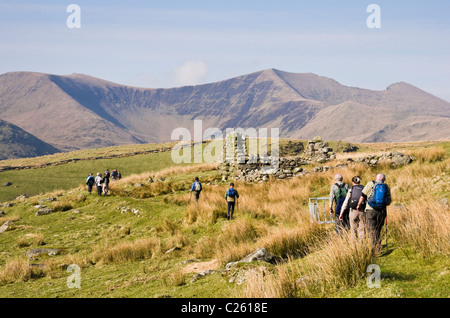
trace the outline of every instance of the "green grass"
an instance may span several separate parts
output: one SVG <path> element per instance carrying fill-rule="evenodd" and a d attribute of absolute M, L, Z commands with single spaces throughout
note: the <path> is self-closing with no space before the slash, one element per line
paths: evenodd
<path fill-rule="evenodd" d="M 276 231 L 281 228 L 294 230 L 295 226 L 277 216 L 259 216 L 251 211 L 241 209 L 236 212 L 236 220 L 231 223 L 225 219 L 225 205 L 219 207 L 219 217 L 212 222 L 196 222 L 189 224 L 184 220 L 188 206 L 189 188 L 194 176 L 199 175 L 205 186 L 205 193 L 214 193 L 217 185 L 221 190 L 226 185 L 219 181 L 214 171 L 196 170 L 180 173 L 175 172 L 165 175 L 164 187 L 157 187 L 153 196 L 141 198 L 132 184 L 123 183 L 116 195 L 101 198 L 95 194 L 88 195 L 84 185 L 85 173 L 92 171 L 117 168 L 126 176 L 130 174 L 161 170 L 172 166 L 169 152 L 119 158 L 82 161 L 38 169 L 17 170 L 0 173 L 0 177 L 11 173 L 13 186 L 1 189 L 8 190 L 21 180 L 17 185 L 25 187 L 33 185 L 36 194 L 24 201 L 15 201 L 15 206 L 2 208 L 8 214 L 0 219 L 0 226 L 6 218 L 15 220 L 15 229 L 0 234 L 0 272 L 4 270 L 7 263 L 16 258 L 32 264 L 52 263 L 55 267 L 43 277 L 0 284 L 0 294 L 4 297 L 118 297 L 206 297 L 239 297 L 245 294 L 245 287 L 228 282 L 227 276 L 218 272 L 191 283 L 194 273 L 182 273 L 187 260 L 209 261 L 218 255 L 208 242 L 223 242 L 232 231 L 228 231 L 232 225 L 245 220 L 256 231 Z M 449 297 L 449 261 L 446 255 L 425 256 L 407 245 L 396 242 L 393 233 L 389 232 L 389 252 L 374 260 L 381 270 L 381 288 L 368 288 L 366 284 L 367 275 L 362 276 L 355 284 L 332 290 L 319 291 L 309 297 Z M 128 261 L 104 262 L 94 256 L 125 242 L 135 243 L 143 239 L 160 241 L 160 248 L 145 256 L 131 256 Z M 78 263 L 81 267 L 81 289 L 68 289 L 66 282 L 70 275 L 61 264 L 69 265 Z M 314 261 L 321 251 L 318 242 L 304 255 L 297 255 L 290 263 L 299 268 Z M 330 179 L 323 176 L 314 178 L 311 184 L 311 196 L 328 196 Z M 62 249 L 62 254 L 57 256 L 39 256 L 29 261 L 24 255 L 26 251 L 36 247 Z M 52 207 L 63 203 L 70 205 L 71 209 L 36 217 L 36 203 Z M 69 179 L 64 180 L 49 189 L 38 182 L 33 183 L 34 178 L 45 175 L 56 183 L 60 175 L 71 175 L 72 185 L 65 184 Z M 239 243 L 238 231 L 234 234 L 230 247 L 258 242 L 260 233 L 243 237 Z M 257 263 L 244 266 L 251 269 L 265 266 L 269 276 L 284 267 L 289 268 L 290 264 L 272 265 Z M 168 254 L 164 252 L 175 246 L 181 246 L 181 250 Z M 284 253 L 283 249 L 266 240 L 278 253 Z M 140 210 L 136 214 L 131 210 L 121 214 L 123 207 Z M 206 244 L 202 256 L 197 248 L 200 244 Z M 443 166 L 441 162 L 423 164 L 425 170 L 428 165 Z M 58 199 L 54 202 L 40 200 L 51 196 Z M 306 203 L 297 213 L 307 213 Z M 258 185 L 247 188 L 239 193 L 244 194 Z M 421 169 L 422 165 L 415 164 L 411 169 Z M 448 143 L 437 144 L 449 150 Z M 394 171 L 399 176 L 405 170 L 399 169 Z M 55 189 L 67 189 L 49 193 Z M 27 175 L 32 182 L 26 182 Z M 150 190 L 142 186 L 144 192 Z"/>
<path fill-rule="evenodd" d="M 175 165 L 172 160 L 170 151 L 164 152 L 127 156 L 120 158 L 88 160 L 82 160 L 59 165 L 49 166 L 44 168 L 32 169 L 11 170 L 0 172 L 0 202 L 11 200 L 22 194 L 30 196 L 60 189 L 70 189 L 85 184 L 86 179 L 90 172 L 94 173 L 94 177 L 98 171 L 103 174 L 108 168 L 111 172 L 114 168 L 121 172 L 123 178 L 132 174 L 139 174 L 150 171 L 157 171 Z M 2 186 L 7 182 L 13 183 L 7 187 Z"/>

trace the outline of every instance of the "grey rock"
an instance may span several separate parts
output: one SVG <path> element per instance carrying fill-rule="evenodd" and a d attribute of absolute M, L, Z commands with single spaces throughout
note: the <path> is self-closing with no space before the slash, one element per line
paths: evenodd
<path fill-rule="evenodd" d="M 261 261 L 271 263 L 275 263 L 277 259 L 276 257 L 275 257 L 263 247 L 262 247 L 248 255 L 239 261 L 237 262 L 231 262 L 227 264 L 226 265 L 225 269 L 228 270 L 236 266 L 237 264 L 242 263 L 249 263 L 255 261 Z"/>
<path fill-rule="evenodd" d="M 165 254 L 167 254 L 172 253 L 172 252 L 181 250 L 181 248 L 179 247 L 174 247 L 165 252 Z"/>
<path fill-rule="evenodd" d="M 394 152 L 393 155 L 392 160 L 392 164 L 394 167 L 398 167 L 410 164 L 413 160 L 410 155 L 404 155 L 398 152 Z"/>
<path fill-rule="evenodd" d="M 60 249 L 42 248 L 36 248 L 26 252 L 25 255 L 28 257 L 35 257 L 44 254 L 46 254 L 50 256 L 54 256 L 60 254 L 61 250 Z"/>
<path fill-rule="evenodd" d="M 192 283 L 199 279 L 212 274 L 216 272 L 217 271 L 209 269 L 194 275 L 191 281 L 191 283 Z"/>
<path fill-rule="evenodd" d="M 6 221 L 1 227 L 0 225 L 0 233 L 2 233 L 6 231 L 14 228 L 15 227 L 14 222 L 10 221 Z"/>
<path fill-rule="evenodd" d="M 36 212 L 36 216 L 45 215 L 49 214 L 53 212 L 53 209 L 49 208 L 43 208 L 45 209 L 40 209 Z"/>

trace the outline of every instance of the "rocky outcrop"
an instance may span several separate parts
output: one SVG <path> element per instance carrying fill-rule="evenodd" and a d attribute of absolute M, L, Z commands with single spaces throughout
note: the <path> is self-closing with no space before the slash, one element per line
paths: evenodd
<path fill-rule="evenodd" d="M 384 153 L 380 155 L 368 155 L 363 157 L 355 158 L 348 158 L 347 161 L 351 162 L 362 163 L 366 166 L 371 167 L 375 167 L 381 163 L 390 163 L 391 168 L 397 168 L 412 163 L 415 159 L 415 157 L 399 152 L 387 152 L 389 153 Z"/>
<path fill-rule="evenodd" d="M 30 258 L 31 257 L 36 257 L 41 255 L 46 254 L 50 256 L 54 256 L 60 254 L 61 250 L 60 249 L 44 248 L 36 248 L 26 252 L 25 255 L 26 256 Z"/>

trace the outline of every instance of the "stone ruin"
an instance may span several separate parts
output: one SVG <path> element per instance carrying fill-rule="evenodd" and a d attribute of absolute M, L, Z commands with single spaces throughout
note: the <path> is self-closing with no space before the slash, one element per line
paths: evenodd
<path fill-rule="evenodd" d="M 225 160 L 218 168 L 218 172 L 224 181 L 228 179 L 251 182 L 259 182 L 268 181 L 270 175 L 278 179 L 283 179 L 304 174 L 304 170 L 302 166 L 314 163 L 323 163 L 336 158 L 332 148 L 319 137 L 309 141 L 307 148 L 301 156 L 291 157 L 278 157 L 276 152 L 272 154 L 275 156 L 264 154 L 249 154 L 246 143 L 245 137 L 238 133 L 234 133 L 227 136 L 226 142 L 223 149 L 222 156 Z"/>
<path fill-rule="evenodd" d="M 218 174 L 222 176 L 222 181 L 232 180 L 250 182 L 261 182 L 268 181 L 270 176 L 277 179 L 284 179 L 307 174 L 321 172 L 336 168 L 342 168 L 354 163 L 361 163 L 368 167 L 374 167 L 381 163 L 386 162 L 393 168 L 409 164 L 416 158 L 397 152 L 385 153 L 381 155 L 368 155 L 364 157 L 354 158 L 348 158 L 346 162 L 338 164 L 334 166 L 322 165 L 317 166 L 308 171 L 302 167 L 306 165 L 327 163 L 328 161 L 336 159 L 336 154 L 327 142 L 318 137 L 308 141 L 306 147 L 301 155 L 293 157 L 278 157 L 275 152 L 275 159 L 266 154 L 261 155 L 248 153 L 245 137 L 237 133 L 227 135 L 228 147 L 226 142 L 223 149 L 222 156 L 225 160 L 218 166 Z"/>
<path fill-rule="evenodd" d="M 333 150 L 326 141 L 322 141 L 321 137 L 316 137 L 308 142 L 307 146 L 305 150 L 304 156 L 306 156 L 308 161 L 314 161 L 318 163 L 324 163 L 328 161 L 337 158 Z"/>

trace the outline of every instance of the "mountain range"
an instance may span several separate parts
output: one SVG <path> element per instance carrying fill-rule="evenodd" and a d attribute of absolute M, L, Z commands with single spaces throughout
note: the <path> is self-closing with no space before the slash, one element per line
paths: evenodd
<path fill-rule="evenodd" d="M 143 88 L 121 85 L 86 75 L 76 74 L 64 76 L 31 72 L 12 72 L 0 75 L 0 119 L 17 126 L 60 151 L 67 151 L 89 148 L 97 148 L 118 145 L 170 141 L 173 128 L 184 127 L 193 130 L 193 119 L 203 119 L 203 129 L 214 127 L 224 130 L 228 128 L 280 128 L 280 136 L 284 138 L 308 139 L 319 135 L 324 139 L 354 142 L 397 142 L 450 139 L 450 103 L 405 82 L 395 83 L 382 90 L 372 90 L 345 86 L 332 79 L 310 73 L 291 73 L 273 69 L 269 69 L 209 84 L 171 88 Z"/>

